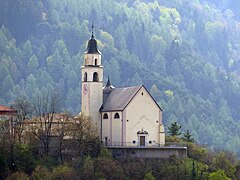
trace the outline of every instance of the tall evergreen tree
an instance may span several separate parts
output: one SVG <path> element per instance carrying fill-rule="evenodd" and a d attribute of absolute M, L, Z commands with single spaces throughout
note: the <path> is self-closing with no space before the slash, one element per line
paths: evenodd
<path fill-rule="evenodd" d="M 169 127 L 168 128 L 169 131 L 167 132 L 171 135 L 169 136 L 180 136 L 181 134 L 179 130 L 181 129 L 181 125 L 180 125 L 176 122 L 171 123 L 171 126 Z"/>
<path fill-rule="evenodd" d="M 191 133 L 190 133 L 188 129 L 183 135 L 182 139 L 187 142 L 195 142 L 194 138 L 193 138 Z"/>

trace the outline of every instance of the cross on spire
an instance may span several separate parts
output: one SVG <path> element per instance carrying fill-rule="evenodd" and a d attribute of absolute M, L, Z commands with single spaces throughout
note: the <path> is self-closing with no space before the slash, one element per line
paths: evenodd
<path fill-rule="evenodd" d="M 94 38 L 94 31 L 93 33 L 94 29 L 94 24 L 92 22 L 92 38 Z"/>

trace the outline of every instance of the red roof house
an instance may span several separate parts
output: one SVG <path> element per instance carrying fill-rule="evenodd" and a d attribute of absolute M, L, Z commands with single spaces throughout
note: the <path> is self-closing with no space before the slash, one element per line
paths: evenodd
<path fill-rule="evenodd" d="M 15 115 L 17 111 L 11 108 L 10 108 L 0 105 L 0 115 Z"/>

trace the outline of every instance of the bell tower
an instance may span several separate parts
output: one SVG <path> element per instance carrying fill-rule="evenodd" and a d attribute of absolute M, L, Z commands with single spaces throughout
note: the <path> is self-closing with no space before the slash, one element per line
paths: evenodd
<path fill-rule="evenodd" d="M 92 117 L 94 124 L 95 122 L 98 128 L 100 124 L 100 115 L 99 110 L 102 105 L 103 101 L 103 67 L 101 64 L 101 53 L 98 49 L 97 46 L 97 42 L 94 36 L 93 30 L 94 26 L 92 24 L 92 33 L 91 37 L 88 42 L 88 45 L 84 55 L 84 64 L 81 68 L 82 72 L 82 113 L 87 116 L 88 116 Z"/>

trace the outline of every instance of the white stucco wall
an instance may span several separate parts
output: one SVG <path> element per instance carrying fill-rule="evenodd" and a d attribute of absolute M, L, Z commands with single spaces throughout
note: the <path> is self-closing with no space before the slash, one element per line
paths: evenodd
<path fill-rule="evenodd" d="M 103 66 L 84 66 L 80 67 L 82 68 L 82 82 L 84 82 L 84 75 L 86 71 L 87 75 L 87 81 L 93 81 L 93 73 L 96 72 L 98 73 L 99 82 L 102 82 L 103 80 Z"/>
<path fill-rule="evenodd" d="M 103 100 L 103 92 L 102 87 L 103 89 L 103 68 L 102 66 L 98 67 L 94 67 L 82 66 L 82 113 L 87 116 L 91 116 L 95 124 L 97 124 L 97 125 L 100 130 L 100 115 L 99 110 L 102 104 Z M 93 82 L 93 73 L 96 72 L 98 73 L 99 82 Z M 86 82 L 84 82 L 84 76 L 85 72 L 87 73 L 87 77 L 88 81 Z M 87 93 L 86 91 L 87 88 Z"/>
<path fill-rule="evenodd" d="M 105 144 L 106 138 L 109 139 L 110 137 L 110 113 L 107 113 L 106 111 L 107 116 L 108 114 L 108 119 L 104 119 L 103 117 L 105 113 L 103 113 L 102 114 L 102 140 Z"/>
<path fill-rule="evenodd" d="M 84 57 L 84 65 L 95 65 L 95 59 L 97 59 L 97 64 L 98 66 L 101 65 L 101 55 L 99 54 L 85 54 Z"/>
<path fill-rule="evenodd" d="M 105 142 L 107 136 L 108 142 L 109 143 L 111 143 L 113 145 L 121 145 L 122 139 L 122 112 L 120 111 L 116 111 L 112 112 L 106 112 L 102 113 L 102 141 Z M 103 119 L 103 117 L 105 113 L 108 114 L 108 119 Z M 117 112 L 119 114 L 119 118 L 114 118 L 114 117 Z"/>
<path fill-rule="evenodd" d="M 91 116 L 91 117 L 93 120 L 95 124 L 96 122 L 99 128 L 100 115 L 99 110 L 102 104 L 103 93 L 102 92 L 102 83 L 96 82 L 89 82 L 85 83 L 82 83 L 82 113 L 87 116 Z M 87 85 L 88 91 L 87 93 L 84 93 L 83 86 L 86 85 Z"/>
<path fill-rule="evenodd" d="M 139 143 L 139 138 L 137 132 L 142 130 L 148 132 L 148 135 L 146 135 L 146 145 L 153 146 L 157 143 L 159 143 L 159 127 L 161 119 L 161 113 L 159 108 L 150 96 L 143 86 L 140 90 L 132 100 L 129 104 L 125 110 L 126 112 L 126 129 L 125 142 L 131 142 L 136 141 L 136 143 Z M 148 144 L 149 142 L 151 140 L 152 144 Z"/>
<path fill-rule="evenodd" d="M 116 111 L 116 112 L 112 112 L 112 142 L 115 142 L 117 146 L 118 144 L 120 145 L 122 141 L 121 142 L 122 137 L 121 139 L 122 135 L 121 137 L 122 133 L 122 113 L 120 111 Z M 117 112 L 119 115 L 119 118 L 114 118 L 114 117 Z"/>

